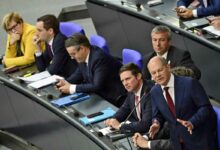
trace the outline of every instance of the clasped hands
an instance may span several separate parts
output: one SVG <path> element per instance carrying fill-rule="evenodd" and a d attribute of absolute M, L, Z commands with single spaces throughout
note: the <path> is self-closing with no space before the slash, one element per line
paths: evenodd
<path fill-rule="evenodd" d="M 58 83 L 56 85 L 56 89 L 60 91 L 62 93 L 69 94 L 70 92 L 70 86 L 71 84 L 65 80 L 63 79 L 58 79 Z"/>
<path fill-rule="evenodd" d="M 192 10 L 187 8 L 178 7 L 176 8 L 175 9 L 175 10 L 177 14 L 177 16 L 178 16 L 185 19 L 193 18 L 193 14 Z"/>

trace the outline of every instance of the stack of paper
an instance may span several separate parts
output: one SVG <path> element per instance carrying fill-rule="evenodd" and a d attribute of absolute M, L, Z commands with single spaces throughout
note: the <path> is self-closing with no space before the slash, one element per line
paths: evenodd
<path fill-rule="evenodd" d="M 49 72 L 48 71 L 44 71 L 39 73 L 29 76 L 31 77 L 17 77 L 17 78 L 22 80 L 28 83 L 37 81 L 51 76 Z"/>
<path fill-rule="evenodd" d="M 51 76 L 50 76 L 37 81 L 32 83 L 28 84 L 28 87 L 36 88 L 36 89 L 47 86 L 48 85 L 55 83 L 59 80 L 57 79 L 64 79 L 62 77 L 55 75 Z"/>
<path fill-rule="evenodd" d="M 204 28 L 203 29 L 215 35 L 220 36 L 220 30 L 215 29 L 213 26 L 208 26 Z"/>

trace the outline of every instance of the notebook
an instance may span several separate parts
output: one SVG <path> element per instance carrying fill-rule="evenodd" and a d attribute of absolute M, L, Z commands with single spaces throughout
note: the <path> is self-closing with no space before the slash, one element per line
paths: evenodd
<path fill-rule="evenodd" d="M 88 118 L 87 116 L 79 118 L 80 122 L 81 122 L 85 125 L 86 125 L 98 122 L 106 119 L 113 116 L 115 113 L 115 111 L 110 107 L 107 108 L 101 111 L 103 113 L 100 115 L 96 116 L 92 118 Z"/>
<path fill-rule="evenodd" d="M 68 106 L 73 104 L 78 103 L 85 100 L 89 100 L 90 98 L 90 96 L 84 93 L 76 93 L 65 97 L 63 97 L 59 99 L 51 101 L 52 104 L 57 107 L 61 107 Z"/>

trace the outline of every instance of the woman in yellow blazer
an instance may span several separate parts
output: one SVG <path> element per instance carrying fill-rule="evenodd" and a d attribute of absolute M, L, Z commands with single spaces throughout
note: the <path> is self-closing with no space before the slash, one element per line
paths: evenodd
<path fill-rule="evenodd" d="M 20 66 L 30 64 L 34 62 L 35 60 L 34 55 L 36 47 L 33 43 L 33 36 L 35 35 L 36 29 L 35 27 L 29 24 L 23 22 L 23 20 L 19 14 L 14 12 L 13 12 L 4 16 L 2 23 L 2 25 L 4 29 L 8 34 L 7 40 L 6 47 L 5 55 L 2 61 L 3 64 L 7 67 L 16 66 Z"/>

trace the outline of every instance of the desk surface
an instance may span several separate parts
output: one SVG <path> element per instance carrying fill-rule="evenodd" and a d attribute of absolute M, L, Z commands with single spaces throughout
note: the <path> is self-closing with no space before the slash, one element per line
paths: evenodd
<path fill-rule="evenodd" d="M 48 94 L 52 95 L 54 100 L 55 99 L 59 98 L 60 94 L 61 93 L 57 92 L 53 86 L 49 86 L 38 90 L 31 89 L 27 87 L 26 83 L 21 83 L 15 77 L 23 74 L 28 71 L 37 69 L 34 66 L 6 76 L 3 72 L 0 72 L 0 83 L 1 104 L 0 108 L 2 112 L 0 116 L 0 127 L 21 137 L 29 141 L 39 147 L 43 149 L 52 149 L 56 150 L 63 149 L 89 149 L 93 150 L 102 149 L 115 149 L 115 144 L 111 142 L 108 138 L 104 137 L 99 137 L 97 133 L 90 132 L 90 130 L 96 128 L 96 124 L 85 126 L 79 122 L 79 118 L 95 112 L 103 110 L 107 107 L 110 107 L 117 111 L 117 108 L 97 95 L 91 95 L 91 99 L 86 101 L 81 102 L 64 108 L 58 108 L 52 105 L 50 102 L 53 99 L 48 99 Z M 79 115 L 74 115 L 75 111 L 79 113 Z M 56 142 L 55 146 L 49 142 Z"/>

